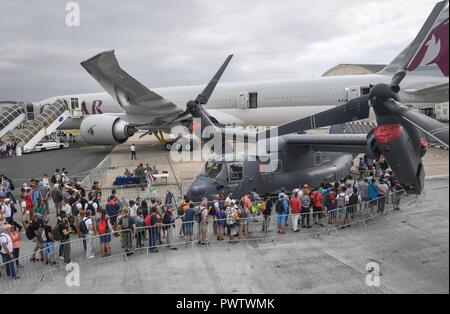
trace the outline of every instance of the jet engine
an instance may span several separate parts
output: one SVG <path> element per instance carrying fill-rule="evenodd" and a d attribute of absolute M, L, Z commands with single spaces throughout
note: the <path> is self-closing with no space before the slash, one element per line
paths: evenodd
<path fill-rule="evenodd" d="M 132 136 L 136 133 L 137 129 L 119 117 L 105 114 L 95 115 L 84 118 L 80 126 L 80 132 L 83 139 L 86 143 L 97 145 L 109 145 L 120 144 L 126 142 L 128 138 Z"/>

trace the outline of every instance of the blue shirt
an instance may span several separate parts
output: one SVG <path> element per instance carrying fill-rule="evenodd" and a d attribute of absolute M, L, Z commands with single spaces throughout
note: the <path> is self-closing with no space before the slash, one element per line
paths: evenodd
<path fill-rule="evenodd" d="M 190 222 L 194 221 L 194 218 L 196 213 L 194 209 L 192 208 L 188 208 L 187 210 L 186 208 L 185 215 L 185 220 L 186 222 Z"/>
<path fill-rule="evenodd" d="M 116 216 L 118 214 L 120 207 L 117 203 L 115 205 L 109 204 L 106 205 L 106 208 L 108 216 L 113 217 L 111 216 Z"/>
<path fill-rule="evenodd" d="M 373 183 L 372 183 L 370 184 L 369 185 L 368 191 L 369 197 L 370 200 L 376 199 L 378 194 L 377 189 L 377 185 Z"/>

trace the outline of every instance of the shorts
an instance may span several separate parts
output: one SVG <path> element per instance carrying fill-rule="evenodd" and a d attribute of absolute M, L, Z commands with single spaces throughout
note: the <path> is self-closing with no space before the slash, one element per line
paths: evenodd
<path fill-rule="evenodd" d="M 103 234 L 105 235 L 101 235 L 100 238 L 100 243 L 105 244 L 111 242 L 111 234 Z"/>
<path fill-rule="evenodd" d="M 374 199 L 369 201 L 369 205 L 374 206 L 378 205 L 377 204 L 377 199 Z"/>
<path fill-rule="evenodd" d="M 346 217 L 347 213 L 347 210 L 344 206 L 343 208 L 339 208 L 338 211 L 338 218 L 340 219 L 344 219 Z"/>
<path fill-rule="evenodd" d="M 188 222 L 184 224 L 184 232 L 186 236 L 192 236 L 193 232 L 193 224 L 195 223 L 191 222 Z"/>
<path fill-rule="evenodd" d="M 313 214 L 319 218 L 320 218 L 321 220 L 322 216 L 323 211 L 321 207 L 313 207 Z"/>
<path fill-rule="evenodd" d="M 43 242 L 42 245 L 44 255 L 48 257 L 54 255 L 54 246 L 52 242 Z"/>
<path fill-rule="evenodd" d="M 284 225 L 286 222 L 286 215 L 284 214 L 278 214 L 277 216 L 278 222 L 280 225 Z"/>

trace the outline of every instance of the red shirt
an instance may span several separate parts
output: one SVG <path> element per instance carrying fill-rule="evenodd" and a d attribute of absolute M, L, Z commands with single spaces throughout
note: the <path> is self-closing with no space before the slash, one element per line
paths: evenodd
<path fill-rule="evenodd" d="M 250 199 L 248 197 L 244 196 L 243 199 L 243 207 L 246 209 L 251 209 L 252 205 L 252 203 Z"/>
<path fill-rule="evenodd" d="M 313 197 L 313 206 L 316 207 L 321 207 L 322 202 L 323 198 L 322 194 L 316 191 L 315 190 L 311 196 L 312 199 Z"/>
<path fill-rule="evenodd" d="M 299 198 L 297 197 L 293 197 L 290 201 L 291 210 L 292 214 L 298 214 L 302 211 L 300 209 L 301 207 L 301 203 Z"/>

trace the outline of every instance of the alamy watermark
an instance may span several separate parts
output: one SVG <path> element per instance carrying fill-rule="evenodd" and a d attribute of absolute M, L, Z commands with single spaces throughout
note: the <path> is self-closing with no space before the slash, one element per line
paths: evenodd
<path fill-rule="evenodd" d="M 66 26 L 71 27 L 79 27 L 80 25 L 80 5 L 76 2 L 68 2 L 65 7 L 65 11 L 67 12 L 65 20 Z"/>
<path fill-rule="evenodd" d="M 367 286 L 370 287 L 378 287 L 381 285 L 380 274 L 380 266 L 378 263 L 374 262 L 370 262 L 366 264 L 366 276 L 365 281 Z"/>
<path fill-rule="evenodd" d="M 80 267 L 78 263 L 72 262 L 65 266 L 65 269 L 67 272 L 65 279 L 65 282 L 68 287 L 79 287 L 80 285 Z"/>
<path fill-rule="evenodd" d="M 170 133 L 177 137 L 170 150 L 170 157 L 172 161 L 177 162 L 207 161 L 216 156 L 221 156 L 221 160 L 225 162 L 248 161 L 260 161 L 264 167 L 261 167 L 261 172 L 272 172 L 276 170 L 278 165 L 278 156 L 279 148 L 277 128 L 271 128 L 266 132 L 261 132 L 244 130 L 230 126 L 220 128 L 213 126 L 201 127 L 201 119 L 194 118 L 192 124 L 192 131 L 187 127 L 180 125 L 173 127 Z"/>

